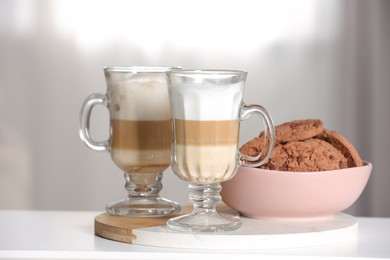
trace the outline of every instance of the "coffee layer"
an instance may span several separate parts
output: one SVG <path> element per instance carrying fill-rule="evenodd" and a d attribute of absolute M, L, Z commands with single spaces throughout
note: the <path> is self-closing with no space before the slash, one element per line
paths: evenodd
<path fill-rule="evenodd" d="M 171 125 L 170 120 L 148 121 L 141 121 L 123 120 L 111 119 L 111 149 L 135 150 L 137 151 L 150 150 L 170 150 L 171 144 Z"/>
<path fill-rule="evenodd" d="M 240 120 L 229 120 L 209 121 L 187 120 L 174 119 L 175 129 L 175 138 L 176 144 L 182 145 L 203 146 L 237 146 L 239 135 L 239 130 Z"/>
<path fill-rule="evenodd" d="M 135 150 L 115 149 L 111 149 L 111 155 L 112 159 L 119 168 L 125 172 L 132 173 L 155 173 L 163 171 L 169 167 L 171 154 L 170 149 L 160 150 L 155 150 L 139 151 Z"/>

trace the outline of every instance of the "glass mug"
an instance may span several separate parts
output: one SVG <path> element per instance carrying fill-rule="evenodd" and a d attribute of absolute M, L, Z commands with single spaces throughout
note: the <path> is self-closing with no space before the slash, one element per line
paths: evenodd
<path fill-rule="evenodd" d="M 219 214 L 215 207 L 216 203 L 221 200 L 220 194 L 221 188 L 220 182 L 228 180 L 234 176 L 239 165 L 258 167 L 268 161 L 274 145 L 275 135 L 274 125 L 270 116 L 264 108 L 258 105 L 245 105 L 242 100 L 247 73 L 243 71 L 213 70 L 174 70 L 167 72 L 169 93 L 171 108 L 171 117 L 173 130 L 171 167 L 176 175 L 185 181 L 189 182 L 189 200 L 193 205 L 192 213 L 167 220 L 167 226 L 172 229 L 180 231 L 224 231 L 238 229 L 241 225 L 241 220 L 230 216 Z M 265 140 L 261 154 L 255 157 L 247 156 L 238 152 L 240 120 L 246 119 L 253 114 L 257 114 L 263 119 Z"/>
<path fill-rule="evenodd" d="M 126 182 L 125 187 L 128 192 L 128 196 L 122 200 L 106 205 L 106 212 L 112 215 L 133 216 L 163 216 L 178 212 L 181 208 L 178 203 L 160 197 L 159 193 L 162 188 L 162 172 L 170 166 L 171 146 L 171 132 L 169 99 L 165 73 L 174 68 L 166 67 L 105 67 L 104 71 L 107 85 L 107 94 L 92 94 L 83 103 L 80 114 L 80 137 L 86 144 L 90 148 L 97 151 L 105 151 L 110 153 L 113 161 L 124 173 Z M 97 105 L 104 105 L 109 109 L 110 123 L 110 135 L 109 140 L 97 142 L 91 138 L 89 125 L 92 108 Z"/>

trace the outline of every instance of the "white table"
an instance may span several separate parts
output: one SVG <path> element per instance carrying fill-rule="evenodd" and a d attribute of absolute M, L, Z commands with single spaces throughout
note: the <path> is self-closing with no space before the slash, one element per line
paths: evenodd
<path fill-rule="evenodd" d="M 390 218 L 358 218 L 359 232 L 358 240 L 353 243 L 339 243 L 331 245 L 302 248 L 270 250 L 211 250 L 177 249 L 157 247 L 139 246 L 112 241 L 95 236 L 93 223 L 94 217 L 101 212 L 43 211 L 10 211 L 0 210 L 0 259 L 198 259 L 209 258 L 226 260 L 233 259 L 259 259 L 259 255 L 264 259 L 371 259 L 375 258 L 390 259 Z"/>

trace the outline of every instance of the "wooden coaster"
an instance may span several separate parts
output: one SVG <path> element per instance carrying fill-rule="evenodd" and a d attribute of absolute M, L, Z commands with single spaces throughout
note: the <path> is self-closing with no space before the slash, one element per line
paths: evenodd
<path fill-rule="evenodd" d="M 168 219 L 181 215 L 189 213 L 191 210 L 191 206 L 184 206 L 179 213 L 173 214 L 168 216 L 160 217 L 136 217 L 114 216 L 107 213 L 103 213 L 95 217 L 94 226 L 95 234 L 101 237 L 121 242 L 128 243 L 132 243 L 132 240 L 136 238 L 133 234 L 133 229 L 147 227 L 160 226 L 165 225 Z"/>

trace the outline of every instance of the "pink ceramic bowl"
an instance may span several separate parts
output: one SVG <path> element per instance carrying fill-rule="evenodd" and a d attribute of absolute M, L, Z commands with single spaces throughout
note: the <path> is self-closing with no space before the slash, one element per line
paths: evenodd
<path fill-rule="evenodd" d="M 338 170 L 315 172 L 289 172 L 266 170 L 256 168 L 240 167 L 236 175 L 230 180 L 222 183 L 222 190 L 221 195 L 223 200 L 227 205 L 236 210 L 243 216 L 255 218 L 280 219 L 303 218 L 314 218 L 331 216 L 346 209 L 356 201 L 364 189 L 368 181 L 373 165 L 365 161 L 364 166 Z"/>

